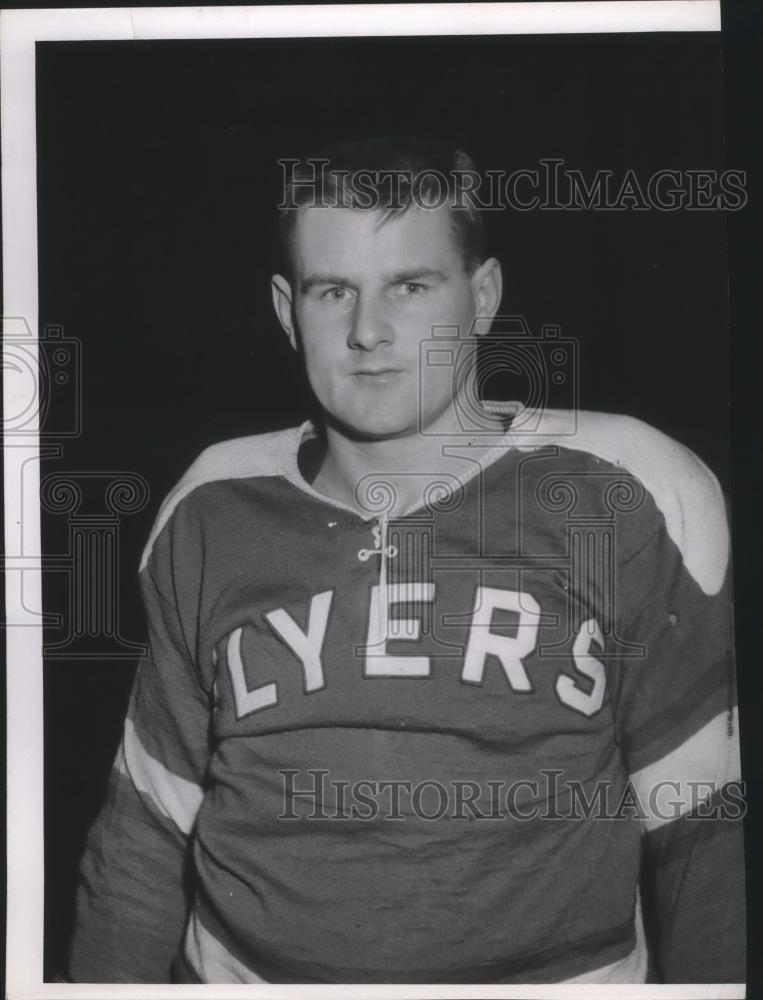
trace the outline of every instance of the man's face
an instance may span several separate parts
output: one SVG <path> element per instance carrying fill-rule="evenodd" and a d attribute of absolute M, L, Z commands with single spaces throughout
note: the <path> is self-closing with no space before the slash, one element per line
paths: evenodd
<path fill-rule="evenodd" d="M 470 276 L 452 232 L 447 209 L 430 210 L 415 208 L 385 221 L 379 212 L 344 209 L 306 208 L 300 212 L 294 234 L 294 279 L 291 284 L 280 276 L 274 276 L 274 299 L 278 315 L 294 346 L 301 345 L 310 382 L 324 412 L 355 436 L 379 439 L 401 436 L 444 419 L 456 390 L 451 365 L 420 370 L 420 345 L 431 338 L 434 326 L 457 328 L 464 340 L 472 328 L 474 318 L 498 307 L 484 301 L 484 274 L 498 270 L 497 261 L 488 261 Z"/>

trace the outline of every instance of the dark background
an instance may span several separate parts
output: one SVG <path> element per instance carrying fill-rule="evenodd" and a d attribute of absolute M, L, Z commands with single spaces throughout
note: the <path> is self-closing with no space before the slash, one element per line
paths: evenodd
<path fill-rule="evenodd" d="M 471 151 L 484 169 L 536 168 L 541 158 L 559 157 L 588 177 L 605 167 L 621 178 L 630 167 L 644 183 L 657 169 L 723 169 L 721 47 L 718 35 L 666 35 L 97 43 L 38 43 L 37 104 L 41 326 L 56 324 L 81 343 L 81 422 L 78 435 L 62 439 L 62 456 L 43 463 L 43 474 L 67 473 L 88 485 L 83 473 L 138 473 L 151 487 L 147 504 L 118 523 L 119 634 L 128 642 L 142 642 L 144 627 L 136 580 L 138 558 L 162 498 L 202 448 L 217 440 L 294 424 L 311 405 L 304 377 L 271 313 L 268 285 L 272 222 L 280 188 L 279 157 L 297 156 L 334 140 L 383 134 L 442 133 Z M 533 332 L 552 322 L 581 344 L 583 407 L 636 415 L 688 444 L 712 467 L 729 490 L 726 217 L 722 212 L 535 212 L 490 215 L 492 250 L 504 262 L 504 312 L 524 314 Z M 46 978 L 65 955 L 79 854 L 99 806 L 119 736 L 136 660 L 99 654 L 98 636 L 82 636 L 45 665 L 46 871 Z M 63 614 L 64 626 L 46 633 L 49 645 L 66 638 L 69 594 L 63 574 L 49 572 L 45 578 L 45 610 Z M 43 551 L 67 553 L 71 516 L 43 511 Z M 53 442 L 70 404 L 63 390 L 53 389 L 45 430 Z M 103 490 L 91 499 L 96 514 Z"/>

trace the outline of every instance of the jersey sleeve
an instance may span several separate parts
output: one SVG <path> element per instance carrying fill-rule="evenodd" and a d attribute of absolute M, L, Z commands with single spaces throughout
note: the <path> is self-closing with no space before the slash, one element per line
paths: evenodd
<path fill-rule="evenodd" d="M 201 802 L 209 752 L 210 699 L 197 666 L 194 602 L 198 608 L 198 574 L 181 565 L 190 543 L 173 522 L 157 537 L 150 557 L 141 570 L 141 584 L 148 625 L 149 652 L 137 670 L 121 741 L 110 777 L 105 804 L 88 837 L 81 867 L 69 968 L 70 979 L 76 982 L 169 983 L 170 965 L 181 943 L 190 903 L 186 878 L 191 835 Z"/>
<path fill-rule="evenodd" d="M 616 621 L 625 650 L 617 664 L 615 680 L 615 720 L 618 743 L 624 756 L 644 833 L 644 859 L 642 884 L 653 955 L 659 978 L 665 982 L 745 982 L 745 904 L 741 785 L 733 649 L 733 628 L 727 520 L 723 498 L 713 476 L 700 462 L 665 515 L 653 507 L 650 521 L 656 526 L 643 544 L 618 567 Z"/>

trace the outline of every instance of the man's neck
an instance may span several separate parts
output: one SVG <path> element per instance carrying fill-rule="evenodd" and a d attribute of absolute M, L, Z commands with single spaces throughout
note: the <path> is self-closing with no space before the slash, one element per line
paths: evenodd
<path fill-rule="evenodd" d="M 326 427 L 326 446 L 312 485 L 318 492 L 353 507 L 364 514 L 378 511 L 380 502 L 388 516 L 394 516 L 423 502 L 424 480 L 440 472 L 461 475 L 474 471 L 474 463 L 504 432 L 504 424 L 496 417 L 489 433 L 469 434 L 455 421 L 441 422 L 437 428 L 429 428 L 430 433 L 423 433 L 418 429 L 393 438 L 375 439 L 354 438 L 332 424 Z"/>

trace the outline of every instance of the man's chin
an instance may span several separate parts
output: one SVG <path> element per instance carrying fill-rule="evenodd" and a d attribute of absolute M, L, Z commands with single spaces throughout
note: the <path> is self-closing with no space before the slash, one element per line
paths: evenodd
<path fill-rule="evenodd" d="M 325 414 L 325 418 L 328 424 L 334 427 L 345 436 L 353 440 L 375 442 L 413 436 L 418 430 L 416 422 L 402 420 L 400 416 L 391 414 L 375 417 L 360 417 L 356 419 L 341 418 L 330 414 Z"/>

